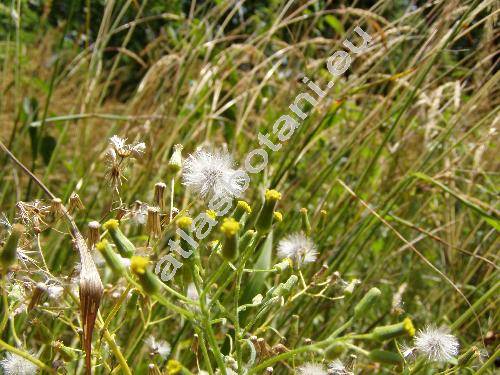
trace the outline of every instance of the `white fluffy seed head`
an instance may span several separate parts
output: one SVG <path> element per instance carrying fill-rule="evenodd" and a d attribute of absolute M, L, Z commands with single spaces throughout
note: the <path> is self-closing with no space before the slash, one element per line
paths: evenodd
<path fill-rule="evenodd" d="M 31 362 L 22 357 L 12 353 L 7 352 L 4 359 L 0 361 L 1 366 L 5 375 L 32 375 L 36 374 L 38 367 Z"/>
<path fill-rule="evenodd" d="M 171 346 L 167 341 L 161 340 L 156 340 L 153 336 L 149 336 L 145 341 L 149 348 L 152 352 L 157 353 L 164 359 L 167 359 L 171 352 Z"/>
<path fill-rule="evenodd" d="M 121 150 L 125 149 L 126 145 L 126 139 L 120 137 L 116 135 L 113 135 L 109 140 L 111 146 L 116 150 Z"/>
<path fill-rule="evenodd" d="M 303 375 L 328 375 L 328 372 L 323 368 L 325 367 L 321 364 L 315 363 L 306 363 L 304 364 L 298 368 L 298 374 Z"/>
<path fill-rule="evenodd" d="M 215 196 L 221 196 L 240 197 L 244 191 L 248 182 L 248 175 L 242 170 L 234 168 L 234 163 L 232 158 L 227 152 L 221 151 L 208 151 L 204 149 L 198 149 L 185 160 L 183 171 L 183 184 L 191 190 L 196 192 L 203 198 L 211 198 Z"/>
<path fill-rule="evenodd" d="M 304 234 L 300 232 L 289 235 L 280 241 L 278 245 L 278 257 L 282 259 L 285 258 L 290 258 L 294 262 L 300 267 L 304 264 L 314 262 L 317 258 L 318 253 L 315 245 L 313 241 L 304 235 Z"/>
<path fill-rule="evenodd" d="M 457 355 L 459 351 L 459 343 L 457 338 L 449 333 L 443 328 L 438 328 L 428 327 L 423 330 L 420 330 L 415 337 L 415 346 L 418 352 L 426 357 L 429 361 L 436 362 L 444 362 L 448 361 Z"/>

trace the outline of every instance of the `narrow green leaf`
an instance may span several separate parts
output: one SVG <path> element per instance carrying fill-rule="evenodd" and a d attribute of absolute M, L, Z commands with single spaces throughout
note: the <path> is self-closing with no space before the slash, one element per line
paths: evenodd
<path fill-rule="evenodd" d="M 479 206 L 466 199 L 463 195 L 459 193 L 454 191 L 440 182 L 422 173 L 418 172 L 412 175 L 424 181 L 434 184 L 457 199 L 465 205 L 470 208 L 483 217 L 483 219 L 495 229 L 500 231 L 500 220 L 492 214 L 487 212 Z"/>

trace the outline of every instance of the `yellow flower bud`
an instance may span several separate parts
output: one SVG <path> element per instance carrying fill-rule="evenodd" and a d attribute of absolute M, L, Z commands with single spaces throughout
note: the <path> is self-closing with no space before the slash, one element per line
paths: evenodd
<path fill-rule="evenodd" d="M 149 263 L 149 259 L 144 257 L 138 256 L 132 256 L 130 266 L 131 270 L 134 274 L 139 275 L 143 274 L 146 272 L 146 268 Z"/>
<path fill-rule="evenodd" d="M 167 373 L 170 375 L 174 375 L 179 373 L 182 369 L 182 364 L 176 360 L 170 359 L 167 364 Z"/>

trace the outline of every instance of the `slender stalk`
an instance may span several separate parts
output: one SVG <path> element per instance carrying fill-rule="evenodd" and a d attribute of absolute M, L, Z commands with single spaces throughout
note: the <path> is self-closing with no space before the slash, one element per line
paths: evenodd
<path fill-rule="evenodd" d="M 3 333 L 9 318 L 9 311 L 8 296 L 6 288 L 7 284 L 6 276 L 5 272 L 2 272 L 1 277 L 2 299 L 2 303 L 3 313 L 2 320 L 0 324 L 0 335 L 4 334 Z"/>
<path fill-rule="evenodd" d="M 116 343 L 114 339 L 114 335 L 111 335 L 107 329 L 104 329 L 104 334 L 103 336 L 106 341 L 108 344 L 111 350 L 117 359 L 120 365 L 121 369 L 122 372 L 127 375 L 132 375 L 132 373 L 128 365 L 126 360 L 117 344 Z"/>

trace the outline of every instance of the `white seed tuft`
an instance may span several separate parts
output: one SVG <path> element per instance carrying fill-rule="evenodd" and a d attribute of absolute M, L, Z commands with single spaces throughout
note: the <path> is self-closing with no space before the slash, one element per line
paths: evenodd
<path fill-rule="evenodd" d="M 278 257 L 282 259 L 285 258 L 290 258 L 294 262 L 296 262 L 299 267 L 305 264 L 309 263 L 314 262 L 317 258 L 318 253 L 315 245 L 313 241 L 304 235 L 304 234 L 300 232 L 289 235 L 280 241 L 278 245 Z"/>
<path fill-rule="evenodd" d="M 325 367 L 321 364 L 315 363 L 306 363 L 304 364 L 298 368 L 298 374 L 303 375 L 326 375 L 329 373 L 323 368 Z"/>
<path fill-rule="evenodd" d="M 145 341 L 149 348 L 151 352 L 159 354 L 163 359 L 167 359 L 171 352 L 171 346 L 167 341 L 161 340 L 156 340 L 153 336 L 149 336 Z"/>
<path fill-rule="evenodd" d="M 219 151 L 215 151 L 211 152 L 203 149 L 198 149 L 186 159 L 183 171 L 183 184 L 192 190 L 196 192 L 203 198 L 209 198 L 223 196 L 240 197 L 244 190 L 248 181 L 248 177 L 244 171 L 240 169 L 234 169 L 234 163 L 232 158 L 227 152 Z"/>
<path fill-rule="evenodd" d="M 11 353 L 7 353 L 4 359 L 0 361 L 1 366 L 5 375 L 32 375 L 36 374 L 38 367 L 31 362 L 20 356 L 16 354 Z"/>
<path fill-rule="evenodd" d="M 423 354 L 429 361 L 436 362 L 444 362 L 448 361 L 457 355 L 459 351 L 459 343 L 456 337 L 448 333 L 445 329 L 439 328 L 427 327 L 426 329 L 419 331 L 415 338 L 415 346 L 419 353 Z"/>

